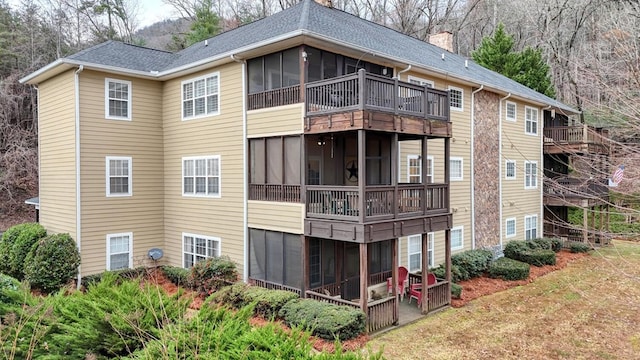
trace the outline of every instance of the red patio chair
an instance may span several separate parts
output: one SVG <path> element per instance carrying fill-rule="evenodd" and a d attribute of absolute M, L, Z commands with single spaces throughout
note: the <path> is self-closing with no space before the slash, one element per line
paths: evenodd
<path fill-rule="evenodd" d="M 416 283 L 409 286 L 409 303 L 411 303 L 411 299 L 415 298 L 417 300 L 418 306 L 419 307 L 421 307 L 422 301 L 421 303 L 422 297 L 422 283 Z M 429 273 L 427 276 L 428 286 L 436 283 L 438 281 L 433 273 Z"/>
<path fill-rule="evenodd" d="M 407 289 L 408 279 L 408 271 L 406 267 L 402 266 L 398 267 L 397 292 L 400 296 L 402 302 Z M 392 294 L 393 290 L 392 283 L 392 276 L 387 279 L 387 288 L 388 294 Z"/>

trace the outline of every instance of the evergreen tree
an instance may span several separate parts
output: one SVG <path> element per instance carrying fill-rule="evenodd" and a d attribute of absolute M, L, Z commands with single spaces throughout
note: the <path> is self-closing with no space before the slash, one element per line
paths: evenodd
<path fill-rule="evenodd" d="M 493 37 L 485 37 L 476 51 L 472 52 L 472 57 L 479 65 L 502 74 L 530 88 L 550 97 L 555 97 L 555 92 L 552 84 L 549 65 L 542 58 L 542 53 L 540 49 L 534 49 L 530 47 L 525 48 L 522 52 L 513 51 L 514 41 L 513 37 L 504 31 L 504 26 L 501 22 L 494 33 Z"/>
<path fill-rule="evenodd" d="M 195 12 L 196 18 L 191 25 L 191 30 L 186 37 L 187 47 L 193 44 L 210 38 L 217 34 L 220 30 L 219 19 L 216 13 L 212 9 L 212 0 L 203 0 L 197 7 Z"/>

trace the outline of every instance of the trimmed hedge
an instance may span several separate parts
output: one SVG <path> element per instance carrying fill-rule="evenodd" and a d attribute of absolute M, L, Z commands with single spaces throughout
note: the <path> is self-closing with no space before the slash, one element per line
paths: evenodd
<path fill-rule="evenodd" d="M 215 292 L 221 288 L 235 283 L 238 279 L 237 266 L 228 256 L 209 258 L 203 261 L 197 262 L 191 269 L 189 280 L 195 290 L 202 294 L 209 295 Z"/>
<path fill-rule="evenodd" d="M 24 231 L 32 228 L 34 224 L 40 225 L 36 223 L 23 223 L 11 227 L 4 232 L 0 240 L 0 273 L 8 275 L 12 275 L 13 255 L 13 248 L 18 239 L 23 232 Z M 29 246 L 26 250 L 25 256 L 30 250 Z M 21 260 L 25 260 L 23 256 Z"/>
<path fill-rule="evenodd" d="M 451 294 L 452 298 L 456 299 L 460 299 L 463 290 L 462 286 L 459 285 L 455 283 L 452 283 L 451 286 Z"/>
<path fill-rule="evenodd" d="M 570 244 L 569 248 L 570 252 L 575 253 L 585 253 L 591 250 L 591 246 L 587 244 L 583 243 L 575 242 Z"/>
<path fill-rule="evenodd" d="M 132 280 L 139 278 L 145 275 L 148 269 L 144 267 L 138 267 L 133 269 L 125 269 L 110 271 L 106 271 L 99 273 L 86 276 L 81 279 L 81 285 L 88 289 L 89 285 L 100 283 L 106 274 L 113 274 L 119 282 L 124 279 Z"/>
<path fill-rule="evenodd" d="M 451 270 L 451 276 L 453 282 L 458 282 L 464 280 L 466 280 L 465 276 L 468 276 L 468 273 L 463 273 L 460 267 L 456 265 L 452 265 Z M 446 278 L 446 270 L 443 264 L 439 266 L 430 270 L 436 277 L 442 279 Z"/>
<path fill-rule="evenodd" d="M 530 265 L 526 263 L 516 260 L 504 257 L 499 259 L 498 259 L 491 264 L 488 271 L 489 276 L 493 278 L 499 278 L 505 280 L 520 280 L 528 278 L 530 271 Z"/>
<path fill-rule="evenodd" d="M 190 270 L 184 268 L 166 265 L 161 267 L 164 274 L 172 283 L 178 286 L 183 286 L 187 288 L 192 288 L 193 286 L 190 279 L 189 274 L 190 276 Z"/>
<path fill-rule="evenodd" d="M 242 283 L 238 283 L 222 288 L 211 296 L 211 301 L 226 304 L 234 308 L 239 309 L 248 305 L 253 305 L 254 309 L 254 313 L 268 319 L 276 318 L 285 304 L 294 299 L 298 299 L 299 296 L 295 293 L 283 290 L 272 290 L 246 284 Z"/>
<path fill-rule="evenodd" d="M 24 224 L 21 224 L 21 229 L 13 244 L 9 254 L 11 261 L 9 274 L 18 280 L 24 280 L 24 261 L 34 244 L 39 240 L 47 235 L 45 228 L 41 225 L 37 223 L 28 223 Z"/>
<path fill-rule="evenodd" d="M 463 278 L 460 280 L 466 280 L 481 276 L 488 268 L 489 264 L 493 258 L 493 252 L 489 250 L 479 249 L 469 250 L 456 254 L 451 257 L 451 263 L 459 268 Z"/>
<path fill-rule="evenodd" d="M 536 241 L 511 241 L 505 246 L 504 253 L 505 256 L 512 259 L 521 261 L 536 266 L 555 265 L 556 261 L 556 257 L 555 253 L 551 248 L 551 242 L 540 239 L 536 239 Z M 549 248 L 545 249 L 540 247 L 548 244 Z"/>
<path fill-rule="evenodd" d="M 312 331 L 312 334 L 321 338 L 331 340 L 339 339 L 340 341 L 354 338 L 364 332 L 366 320 L 365 315 L 361 310 L 346 306 L 340 306 L 308 299 L 295 299 L 288 302 L 280 311 L 279 315 L 289 327 L 298 327 Z"/>
<path fill-rule="evenodd" d="M 75 241 L 71 238 L 69 234 L 52 234 L 40 240 L 32 247 L 25 260 L 24 269 L 25 279 L 34 287 L 48 293 L 59 290 L 63 286 L 75 277 L 78 273 L 78 268 L 80 264 L 80 256 Z"/>

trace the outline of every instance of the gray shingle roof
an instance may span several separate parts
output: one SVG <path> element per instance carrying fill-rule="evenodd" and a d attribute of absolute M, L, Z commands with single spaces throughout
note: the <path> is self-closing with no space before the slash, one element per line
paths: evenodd
<path fill-rule="evenodd" d="M 462 79 L 546 104 L 571 112 L 576 110 L 516 82 L 506 77 L 480 66 L 464 57 L 446 51 L 444 61 L 441 54 L 445 51 L 438 47 L 383 26 L 360 18 L 340 10 L 326 7 L 311 0 L 303 0 L 301 3 L 268 17 L 220 34 L 208 40 L 206 46 L 201 42 L 174 54 L 162 51 L 110 41 L 85 50 L 68 58 L 104 65 L 140 71 L 168 71 L 261 42 L 273 40 L 284 35 L 299 32 L 304 32 L 323 38 L 329 38 L 353 48 L 413 64 L 456 78 Z"/>

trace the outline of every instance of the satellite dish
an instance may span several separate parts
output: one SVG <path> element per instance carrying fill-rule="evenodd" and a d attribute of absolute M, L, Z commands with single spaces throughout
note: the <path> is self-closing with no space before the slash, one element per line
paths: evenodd
<path fill-rule="evenodd" d="M 149 258 L 155 261 L 158 260 L 163 257 L 163 250 L 159 248 L 153 248 L 149 250 L 148 253 Z"/>

